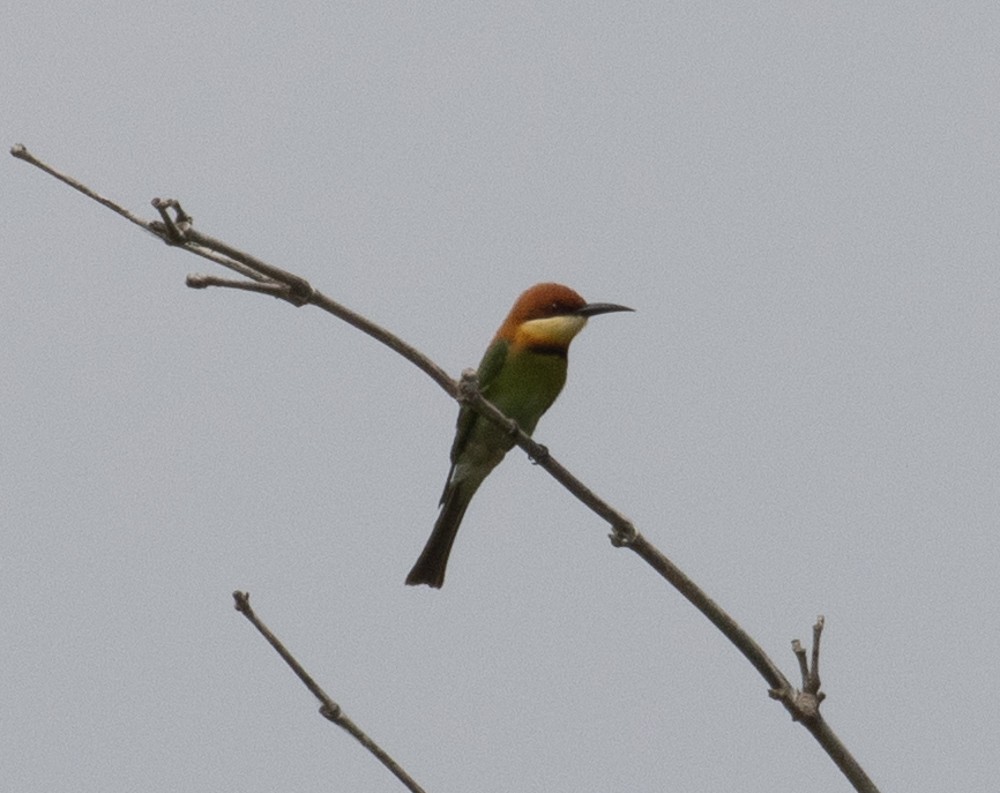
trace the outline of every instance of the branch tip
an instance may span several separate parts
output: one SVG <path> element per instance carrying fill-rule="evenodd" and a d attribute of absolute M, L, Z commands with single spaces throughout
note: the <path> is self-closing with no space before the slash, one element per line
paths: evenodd
<path fill-rule="evenodd" d="M 249 603 L 249 593 L 237 590 L 233 592 L 234 604 L 235 609 L 240 612 L 248 615 L 252 613 L 252 610 Z"/>

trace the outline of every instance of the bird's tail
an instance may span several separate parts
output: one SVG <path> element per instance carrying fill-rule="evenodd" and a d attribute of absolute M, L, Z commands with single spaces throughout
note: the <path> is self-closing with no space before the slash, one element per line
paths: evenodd
<path fill-rule="evenodd" d="M 479 483 L 467 480 L 449 483 L 442 498 L 442 507 L 431 534 L 417 561 L 406 578 L 406 585 L 425 584 L 434 588 L 439 588 L 443 585 L 448 559 L 462 519 Z"/>

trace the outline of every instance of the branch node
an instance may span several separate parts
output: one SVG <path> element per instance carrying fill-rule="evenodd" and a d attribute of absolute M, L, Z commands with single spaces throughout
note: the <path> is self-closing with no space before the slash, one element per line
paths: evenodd
<path fill-rule="evenodd" d="M 334 723 L 338 723 L 342 715 L 342 711 L 339 705 L 331 702 L 322 704 L 319 710 L 321 716 Z"/>
<path fill-rule="evenodd" d="M 634 543 L 638 534 L 633 524 L 630 521 L 616 522 L 612 526 L 612 533 L 608 535 L 611 543 L 615 548 L 629 547 Z"/>
<path fill-rule="evenodd" d="M 167 199 L 153 198 L 150 204 L 158 211 L 162 220 L 162 229 L 164 233 L 164 241 L 169 245 L 183 245 L 188 241 L 187 232 L 193 224 L 193 218 L 184 211 L 177 200 L 168 198 Z M 172 217 L 169 210 L 175 210 Z"/>
<path fill-rule="evenodd" d="M 542 464 L 550 458 L 550 454 L 548 448 L 542 444 L 536 444 L 536 448 L 534 453 L 529 455 L 529 460 L 533 465 Z M 516 433 L 518 426 L 513 420 L 511 420 L 514 425 L 512 432 Z"/>
<path fill-rule="evenodd" d="M 316 290 L 308 280 L 294 276 L 286 282 L 287 286 L 287 293 L 284 298 L 297 307 L 301 307 L 311 303 L 316 294 Z"/>
<path fill-rule="evenodd" d="M 790 686 L 786 688 L 769 690 L 769 696 L 782 701 L 791 714 L 793 721 L 814 722 L 820 720 L 820 705 L 827 695 L 821 691 L 821 681 L 819 671 L 819 657 L 820 639 L 825 622 L 824 616 L 820 615 L 813 627 L 813 647 L 810 659 L 806 650 L 798 639 L 793 640 L 791 644 L 799 666 L 802 683 L 802 689 L 798 690 Z"/>

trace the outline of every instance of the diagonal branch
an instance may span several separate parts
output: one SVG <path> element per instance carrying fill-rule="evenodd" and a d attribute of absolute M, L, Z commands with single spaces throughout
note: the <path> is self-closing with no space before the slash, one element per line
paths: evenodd
<path fill-rule="evenodd" d="M 209 259 L 243 276 L 246 280 L 225 279 L 206 275 L 190 275 L 186 281 L 191 288 L 224 287 L 256 292 L 280 298 L 297 307 L 309 304 L 321 308 L 389 347 L 426 373 L 452 398 L 469 405 L 488 419 L 509 430 L 516 444 L 563 486 L 612 527 L 611 541 L 614 546 L 629 548 L 654 569 L 698 609 L 736 646 L 768 683 L 769 695 L 783 704 L 794 720 L 802 722 L 860 793 L 878 793 L 875 786 L 826 723 L 818 708 L 824 696 L 819 690 L 818 661 L 821 621 L 814 630 L 813 669 L 809 672 L 797 639 L 794 648 L 803 672 L 803 691 L 795 688 L 762 649 L 737 622 L 634 528 L 630 521 L 594 493 L 480 393 L 474 373 L 466 372 L 458 384 L 421 352 L 387 330 L 322 294 L 303 278 L 283 270 L 193 229 L 192 219 L 174 199 L 153 199 L 153 205 L 160 214 L 161 221 L 145 221 L 36 158 L 19 144 L 11 149 L 12 156 L 29 162 L 172 245 Z"/>
<path fill-rule="evenodd" d="M 332 700 L 284 645 L 256 615 L 249 602 L 249 593 L 236 590 L 233 594 L 236 610 L 245 616 L 271 645 L 306 687 L 321 702 L 320 715 L 345 730 L 370 752 L 413 793 L 424 793 L 423 788 L 386 752 L 376 743 L 345 714 L 339 704 Z"/>

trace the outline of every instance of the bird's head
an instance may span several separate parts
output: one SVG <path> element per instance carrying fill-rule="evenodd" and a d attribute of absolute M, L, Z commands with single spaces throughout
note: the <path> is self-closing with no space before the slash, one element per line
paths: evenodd
<path fill-rule="evenodd" d="M 567 349 L 571 341 L 584 327 L 589 317 L 599 314 L 634 310 L 628 307 L 609 303 L 587 303 L 578 293 L 566 286 L 555 283 L 540 283 L 528 289 L 518 298 L 496 336 L 512 343 L 517 347 L 536 348 Z"/>

